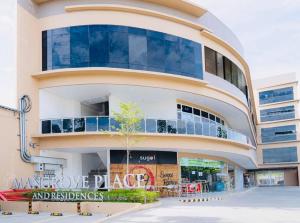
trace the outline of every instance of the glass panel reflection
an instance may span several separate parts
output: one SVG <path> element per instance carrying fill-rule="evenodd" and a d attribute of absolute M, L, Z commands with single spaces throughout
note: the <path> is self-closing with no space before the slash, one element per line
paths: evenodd
<path fill-rule="evenodd" d="M 85 119 L 83 118 L 74 118 L 74 131 L 77 132 L 84 132 L 85 130 Z"/>
<path fill-rule="evenodd" d="M 97 131 L 97 117 L 87 117 L 86 120 L 86 131 Z"/>
<path fill-rule="evenodd" d="M 53 120 L 51 121 L 52 125 L 52 133 L 61 133 L 62 131 L 62 120 L 60 119 L 56 119 L 58 120 Z"/>
<path fill-rule="evenodd" d="M 114 118 L 110 118 L 110 131 L 116 132 L 117 131 L 120 129 L 120 123 L 117 122 Z"/>
<path fill-rule="evenodd" d="M 42 122 L 42 134 L 47 134 L 51 133 L 51 121 L 49 120 L 45 120 L 43 121 Z"/>
<path fill-rule="evenodd" d="M 186 124 L 184 120 L 177 120 L 177 126 L 178 134 L 186 134 Z"/>
<path fill-rule="evenodd" d="M 166 124 L 166 120 L 157 120 L 157 132 L 160 133 L 166 133 L 167 128 Z"/>
<path fill-rule="evenodd" d="M 98 131 L 109 131 L 109 117 L 98 117 Z"/>
<path fill-rule="evenodd" d="M 176 126 L 176 121 L 172 121 L 168 120 L 167 123 L 167 132 L 172 134 L 176 134 L 177 131 Z"/>
<path fill-rule="evenodd" d="M 63 119 L 63 132 L 66 133 L 73 132 L 73 119 Z"/>
<path fill-rule="evenodd" d="M 154 119 L 146 119 L 146 132 L 152 133 L 156 133 L 156 120 Z"/>

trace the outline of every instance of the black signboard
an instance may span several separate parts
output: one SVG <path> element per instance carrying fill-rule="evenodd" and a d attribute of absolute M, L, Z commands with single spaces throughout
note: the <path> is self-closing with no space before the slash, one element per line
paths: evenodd
<path fill-rule="evenodd" d="M 132 164 L 177 164 L 177 153 L 175 152 L 159 151 L 130 151 L 129 156 L 129 163 Z M 111 164 L 126 164 L 127 160 L 126 155 L 127 154 L 126 150 L 111 150 L 110 153 L 110 160 Z"/>

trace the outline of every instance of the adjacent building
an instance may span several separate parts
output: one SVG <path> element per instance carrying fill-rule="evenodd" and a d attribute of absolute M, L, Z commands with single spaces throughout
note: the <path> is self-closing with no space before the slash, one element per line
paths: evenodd
<path fill-rule="evenodd" d="M 144 118 L 140 124 L 140 132 L 135 136 L 138 141 L 129 151 L 129 173 L 143 173 L 146 186 L 159 188 L 182 183 L 201 182 L 206 191 L 243 189 L 243 173 L 257 168 L 256 119 L 256 113 L 250 72 L 239 40 L 219 19 L 205 9 L 189 1 L 173 0 L 70 0 L 18 0 L 17 11 L 18 16 L 17 27 L 17 92 L 19 103 L 18 111 L 12 111 L 2 108 L 1 112 L 8 113 L 13 123 L 20 123 L 20 128 L 14 125 L 11 133 L 1 142 L 2 158 L 10 173 L 9 178 L 37 175 L 46 177 L 63 176 L 89 176 L 92 180 L 95 175 L 104 174 L 108 176 L 111 189 L 116 175 L 123 176 L 126 172 L 127 154 L 122 140 L 113 127 L 118 125 L 113 116 L 113 111 L 119 111 L 120 102 L 134 102 L 143 110 Z M 281 157 L 267 158 L 277 152 L 274 148 L 285 148 L 286 153 L 295 154 L 296 141 L 288 146 L 274 145 L 266 151 L 265 159 L 268 163 Z M 295 120 L 286 122 L 281 132 L 296 133 Z M 278 139 L 296 140 L 296 134 L 285 134 L 278 136 L 274 133 Z M 10 186 L 2 181 L 0 185 L 4 189 Z M 271 130 L 264 127 L 263 134 L 269 134 Z M 288 104 L 284 107 L 289 111 L 284 117 L 292 112 Z M 1 126 L 1 135 L 8 130 Z M 9 162 L 6 156 L 11 156 L 12 151 L 14 155 Z M 269 143 L 272 139 L 268 136 L 264 141 Z M 6 175 L 5 171 L 1 169 L 1 175 Z M 8 144 L 2 147 L 4 140 Z M 291 162 L 296 162 L 293 156 Z"/>
<path fill-rule="evenodd" d="M 256 170 L 256 181 L 258 185 L 274 185 L 299 186 L 299 138 L 298 134 L 299 124 L 299 91 L 298 76 L 293 73 L 291 74 L 285 74 L 256 80 L 254 83 L 255 92 L 257 103 L 258 124 L 257 128 L 258 136 L 258 145 L 257 149 L 258 159 L 258 170 Z"/>

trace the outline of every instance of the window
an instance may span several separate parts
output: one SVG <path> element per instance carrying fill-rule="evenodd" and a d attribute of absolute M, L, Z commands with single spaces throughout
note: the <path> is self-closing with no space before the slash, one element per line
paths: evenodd
<path fill-rule="evenodd" d="M 297 151 L 297 147 L 288 147 L 284 148 L 277 148 L 267 149 L 263 149 L 263 162 L 266 163 L 276 163 L 293 162 L 297 162 L 298 160 Z"/>
<path fill-rule="evenodd" d="M 210 73 L 216 75 L 221 78 L 224 79 L 232 84 L 241 90 L 246 96 L 248 99 L 248 94 L 247 90 L 246 81 L 244 75 L 242 71 L 239 67 L 226 57 L 219 53 L 207 47 L 205 47 L 205 70 Z"/>
<path fill-rule="evenodd" d="M 232 83 L 232 66 L 231 68 L 232 63 L 231 62 L 228 58 L 224 57 L 224 66 L 225 80 L 226 80 L 231 83 Z"/>
<path fill-rule="evenodd" d="M 224 79 L 224 66 L 223 55 L 219 53 L 217 53 L 217 76 L 218 76 L 223 79 Z"/>
<path fill-rule="evenodd" d="M 238 87 L 238 81 L 239 69 L 236 65 L 232 63 L 232 84 L 233 84 Z"/>
<path fill-rule="evenodd" d="M 42 67 L 43 71 L 55 69 L 89 67 L 107 67 L 144 70 L 162 72 L 203 79 L 202 60 L 202 49 L 201 44 L 175 36 L 160 32 L 143 29 L 124 26 L 110 25 L 84 25 L 48 30 L 42 32 Z"/>
<path fill-rule="evenodd" d="M 268 143 L 282 141 L 291 141 L 296 140 L 296 126 L 294 125 L 286 125 L 288 126 L 283 126 L 267 128 L 262 128 L 261 131 L 261 137 L 262 143 Z"/>
<path fill-rule="evenodd" d="M 213 125 L 215 121 L 216 122 L 223 125 L 225 124 L 223 120 L 215 115 L 210 113 L 203 110 L 202 110 L 188 106 L 179 104 L 177 104 L 177 117 L 179 121 L 181 120 L 188 123 L 187 124 L 187 125 L 190 123 L 198 123 L 206 121 L 208 122 L 212 122 Z M 198 133 L 199 132 L 203 130 L 197 129 Z M 189 131 L 189 126 L 186 127 L 188 127 L 188 133 Z M 191 133 L 194 130 L 190 130 Z"/>
<path fill-rule="evenodd" d="M 194 115 L 200 116 L 200 110 L 199 109 L 195 109 L 194 107 L 193 111 Z"/>
<path fill-rule="evenodd" d="M 207 47 L 205 47 L 205 70 L 210 73 L 213 74 L 217 74 L 217 68 L 216 63 L 217 65 L 217 58 L 216 51 L 213 50 Z"/>
<path fill-rule="evenodd" d="M 294 106 L 286 106 L 284 107 L 275 108 L 269 109 L 265 109 L 260 111 L 260 116 L 261 122 L 272 121 L 280 120 L 293 119 L 295 118 L 295 110 Z"/>
<path fill-rule="evenodd" d="M 260 104 L 265 104 L 279 102 L 285 101 L 292 100 L 294 99 L 293 88 L 294 87 L 288 87 L 284 88 L 265 91 L 260 92 L 259 95 L 259 100 Z"/>
<path fill-rule="evenodd" d="M 67 68 L 71 66 L 70 61 L 70 28 L 62 28 L 60 29 L 56 29 L 49 31 L 49 38 L 51 38 L 52 39 L 48 41 L 52 44 L 50 46 L 51 48 L 47 52 L 52 51 L 52 69 L 54 69 Z M 51 57 L 47 57 L 48 60 Z"/>
<path fill-rule="evenodd" d="M 188 113 L 192 113 L 192 108 L 188 106 L 182 105 L 182 111 Z"/>
<path fill-rule="evenodd" d="M 205 118 L 208 118 L 208 113 L 204 111 L 201 111 L 201 116 Z"/>
<path fill-rule="evenodd" d="M 81 26 L 77 27 L 71 27 L 70 30 L 70 55 L 71 67 L 88 67 L 89 65 L 89 36 L 88 27 L 86 26 Z"/>

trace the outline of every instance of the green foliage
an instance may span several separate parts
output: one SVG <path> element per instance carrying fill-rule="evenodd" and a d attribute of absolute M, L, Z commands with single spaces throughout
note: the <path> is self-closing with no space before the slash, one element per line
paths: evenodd
<path fill-rule="evenodd" d="M 116 121 L 118 122 L 119 126 L 120 127 L 114 127 L 117 132 L 124 136 L 129 136 L 134 134 L 139 131 L 140 127 L 140 123 L 143 117 L 143 114 L 140 108 L 134 103 L 129 102 L 131 103 L 120 103 L 120 112 L 113 112 L 113 116 Z"/>
<path fill-rule="evenodd" d="M 146 201 L 147 203 L 151 203 L 157 201 L 159 194 L 158 192 L 150 191 L 146 191 L 143 189 L 134 189 L 130 190 L 126 189 L 122 189 L 117 190 L 113 190 L 105 193 L 103 198 L 108 200 L 107 201 L 129 202 L 136 203 L 143 203 Z"/>

